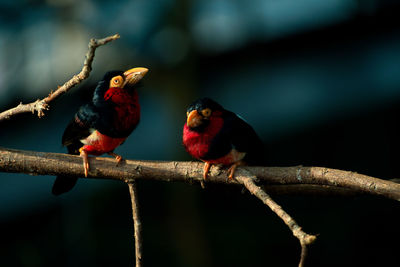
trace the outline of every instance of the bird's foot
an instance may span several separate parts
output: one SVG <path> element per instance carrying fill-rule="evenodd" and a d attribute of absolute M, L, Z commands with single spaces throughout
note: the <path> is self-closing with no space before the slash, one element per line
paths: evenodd
<path fill-rule="evenodd" d="M 115 158 L 117 162 L 116 166 L 117 165 L 118 166 L 123 160 L 122 156 L 117 154 L 113 152 L 108 152 L 108 155 L 115 157 Z"/>
<path fill-rule="evenodd" d="M 246 164 L 242 161 L 238 161 L 231 165 L 231 166 L 228 170 L 228 179 L 231 180 L 233 179 L 234 175 L 235 172 L 237 167 L 240 166 L 242 166 Z"/>
<path fill-rule="evenodd" d="M 205 188 L 205 184 L 204 183 L 207 179 L 208 173 L 212 164 L 207 162 L 206 161 L 203 169 L 203 179 L 204 180 L 200 181 L 200 184 L 203 189 Z"/>
<path fill-rule="evenodd" d="M 89 176 L 88 175 L 89 167 L 88 155 L 87 152 L 82 148 L 84 147 L 82 147 L 79 149 L 80 155 L 83 159 L 83 165 L 85 177 Z"/>
<path fill-rule="evenodd" d="M 208 173 L 212 164 L 208 162 L 205 162 L 205 164 L 203 170 L 203 178 L 205 182 L 207 179 Z"/>

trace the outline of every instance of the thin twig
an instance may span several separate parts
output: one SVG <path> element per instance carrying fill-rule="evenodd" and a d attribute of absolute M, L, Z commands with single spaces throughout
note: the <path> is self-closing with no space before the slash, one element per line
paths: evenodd
<path fill-rule="evenodd" d="M 82 70 L 78 74 L 74 75 L 71 79 L 60 86 L 53 92 L 52 92 L 46 97 L 28 104 L 24 104 L 20 103 L 19 105 L 15 107 L 0 113 L 0 121 L 9 119 L 13 116 L 23 113 L 30 112 L 34 114 L 36 111 L 39 118 L 44 116 L 44 111 L 49 109 L 49 103 L 61 95 L 65 93 L 77 84 L 81 83 L 84 79 L 88 78 L 90 73 L 92 69 L 92 63 L 95 55 L 95 51 L 98 47 L 106 44 L 121 37 L 117 34 L 101 39 L 91 39 L 88 45 L 88 51 L 85 58 Z"/>
<path fill-rule="evenodd" d="M 141 222 L 139 214 L 139 210 L 137 192 L 136 182 L 134 181 L 128 183 L 131 200 L 132 206 L 132 214 L 134 226 L 134 230 L 135 248 L 136 267 L 140 267 L 142 266 L 141 261 L 142 263 L 142 247 L 141 226 Z"/>
<path fill-rule="evenodd" d="M 239 167 L 235 173 L 239 175 L 242 170 L 247 170 L 254 174 L 261 183 L 267 186 L 272 185 L 276 193 L 284 193 L 289 190 L 293 192 L 294 188 L 289 185 L 299 185 L 297 191 L 307 193 L 315 193 L 329 191 L 334 192 L 347 190 L 356 193 L 376 195 L 395 200 L 400 200 L 400 184 L 393 182 L 347 171 L 318 167 L 297 167 Z M 116 167 L 114 159 L 101 157 L 96 158 L 90 158 L 89 178 L 114 179 L 129 182 L 139 179 L 145 179 L 169 181 L 199 182 L 203 180 L 203 163 L 199 162 L 155 161 L 138 161 L 128 160 Z M 4 148 L 0 148 L 0 172 L 25 173 L 35 175 L 60 175 L 74 177 L 84 177 L 81 157 L 65 154 L 28 151 Z M 208 177 L 207 182 L 238 184 L 235 180 L 227 182 L 227 175 L 223 168 L 212 167 Z M 317 188 L 311 191 L 310 188 Z"/>
<path fill-rule="evenodd" d="M 276 214 L 280 217 L 289 228 L 292 232 L 294 236 L 298 238 L 302 249 L 300 262 L 298 267 L 303 267 L 307 253 L 307 246 L 311 244 L 316 240 L 316 236 L 305 233 L 298 224 L 288 213 L 284 211 L 282 207 L 275 202 L 262 188 L 256 185 L 254 181 L 258 179 L 249 172 L 243 169 L 240 174 L 235 177 L 237 181 L 244 185 L 250 192 L 258 198 L 272 210 Z"/>
<path fill-rule="evenodd" d="M 301 254 L 300 258 L 299 267 L 304 267 L 305 265 L 305 261 L 307 257 L 308 253 L 308 244 L 302 243 L 301 244 Z"/>

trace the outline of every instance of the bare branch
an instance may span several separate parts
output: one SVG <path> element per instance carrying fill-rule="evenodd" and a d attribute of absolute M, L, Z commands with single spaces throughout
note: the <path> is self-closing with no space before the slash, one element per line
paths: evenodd
<path fill-rule="evenodd" d="M 304 262 L 307 255 L 308 245 L 315 241 L 316 236 L 305 233 L 297 223 L 260 187 L 255 184 L 256 180 L 264 185 L 267 191 L 278 193 L 284 193 L 304 190 L 304 193 L 339 193 L 343 195 L 363 193 L 377 195 L 396 200 L 400 200 L 400 184 L 393 182 L 351 172 L 319 167 L 307 167 L 298 166 L 294 167 L 254 167 L 238 168 L 235 173 L 235 180 L 227 180 L 226 170 L 216 167 L 211 168 L 207 181 L 228 184 L 242 184 L 267 205 L 285 222 L 299 240 L 301 245 L 301 257 L 299 267 L 304 266 Z M 141 263 L 141 250 L 140 221 L 138 217 L 136 189 L 133 183 L 138 179 L 149 179 L 166 181 L 203 182 L 203 162 L 184 162 L 140 161 L 126 160 L 117 167 L 113 158 L 97 158 L 90 158 L 89 178 L 114 179 L 128 183 L 130 189 L 135 230 L 136 266 L 139 267 Z M 7 172 L 27 173 L 33 175 L 60 175 L 72 177 L 83 177 L 82 159 L 78 156 L 63 154 L 28 151 L 0 148 L 0 171 Z"/>
<path fill-rule="evenodd" d="M 132 206 L 132 214 L 134 225 L 134 229 L 135 249 L 136 267 L 140 267 L 142 266 L 141 262 L 142 258 L 142 247 L 141 226 L 141 222 L 139 214 L 139 210 L 137 192 L 136 182 L 134 181 L 128 183 L 131 200 Z"/>
<path fill-rule="evenodd" d="M 279 205 L 264 191 L 260 187 L 256 185 L 254 181 L 257 180 L 257 177 L 247 171 L 243 170 L 240 174 L 235 177 L 237 181 L 244 185 L 250 192 L 258 198 L 272 210 L 276 214 L 280 217 L 289 228 L 292 232 L 294 236 L 298 238 L 302 249 L 299 267 L 303 267 L 307 253 L 307 246 L 311 244 L 316 240 L 316 236 L 305 233 L 295 220 L 287 213 L 283 209 L 280 205 Z"/>
<path fill-rule="evenodd" d="M 89 48 L 87 53 L 85 59 L 82 70 L 78 74 L 73 76 L 70 80 L 66 82 L 56 90 L 52 92 L 46 97 L 42 99 L 28 104 L 24 104 L 20 103 L 19 105 L 15 107 L 0 113 L 0 121 L 8 119 L 15 115 L 28 112 L 34 113 L 37 112 L 39 118 L 44 116 L 44 111 L 49 109 L 49 103 L 61 95 L 65 93 L 69 90 L 76 85 L 80 83 L 85 79 L 89 77 L 90 72 L 93 68 L 91 66 L 95 55 L 95 51 L 97 47 L 107 44 L 109 42 L 121 37 L 117 34 L 101 39 L 91 39 L 88 46 Z"/>
<path fill-rule="evenodd" d="M 235 174 L 239 175 L 246 169 L 255 175 L 261 184 L 272 185 L 277 190 L 278 185 L 286 189 L 295 185 L 300 185 L 297 189 L 314 187 L 319 189 L 310 192 L 329 190 L 336 188 L 348 190 L 357 193 L 364 193 L 381 196 L 400 201 L 400 184 L 352 172 L 319 167 L 298 167 L 254 167 L 238 168 Z M 169 181 L 202 182 L 203 162 L 185 162 L 139 161 L 127 160 L 119 166 L 115 166 L 115 161 L 110 158 L 96 157 L 98 158 L 90 158 L 89 178 L 96 178 L 120 180 L 128 183 L 140 179 L 148 179 Z M 35 175 L 58 175 L 83 177 L 82 159 L 78 156 L 64 154 L 27 151 L 0 148 L 0 171 L 5 172 L 25 173 Z M 207 182 L 212 182 L 232 184 L 239 184 L 236 180 L 228 181 L 226 172 L 222 169 L 217 167 L 211 167 Z"/>
<path fill-rule="evenodd" d="M 302 243 L 301 244 L 301 252 L 300 261 L 298 266 L 300 267 L 304 267 L 305 265 L 305 261 L 308 254 L 308 244 Z"/>
<path fill-rule="evenodd" d="M 343 187 L 332 186 L 326 185 L 302 184 L 287 184 L 283 185 L 262 185 L 263 190 L 267 192 L 268 194 L 273 195 L 309 195 L 328 196 L 332 196 L 339 197 L 337 196 L 348 197 L 368 194 L 365 192 L 357 191 Z"/>

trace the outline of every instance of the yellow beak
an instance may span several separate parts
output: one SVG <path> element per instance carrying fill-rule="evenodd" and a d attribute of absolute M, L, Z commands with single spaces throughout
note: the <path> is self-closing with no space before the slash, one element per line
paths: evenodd
<path fill-rule="evenodd" d="M 124 86 L 127 84 L 132 85 L 136 84 L 138 82 L 145 76 L 148 71 L 148 69 L 143 67 L 136 67 L 138 68 L 133 68 L 126 71 L 123 73 L 125 79 Z"/>
<path fill-rule="evenodd" d="M 195 128 L 201 125 L 202 123 L 202 117 L 198 112 L 197 110 L 192 110 L 187 116 L 187 124 L 189 128 Z"/>

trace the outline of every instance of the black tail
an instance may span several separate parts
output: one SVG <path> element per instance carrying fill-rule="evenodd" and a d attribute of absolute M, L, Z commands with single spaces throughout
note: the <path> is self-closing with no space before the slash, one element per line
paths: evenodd
<path fill-rule="evenodd" d="M 55 195 L 59 195 L 66 192 L 70 191 L 74 186 L 76 183 L 78 179 L 77 177 L 59 176 L 57 176 L 52 188 L 52 193 Z"/>
<path fill-rule="evenodd" d="M 79 140 L 72 140 L 68 139 L 72 133 L 76 135 L 78 133 L 75 128 L 79 125 L 73 119 L 66 129 L 63 135 L 62 140 L 62 145 L 67 146 L 68 154 L 75 155 L 79 155 L 79 149 L 82 145 Z M 52 188 L 52 193 L 57 196 L 61 194 L 65 193 L 71 190 L 75 185 L 77 183 L 78 177 L 62 176 L 57 176 Z"/>

